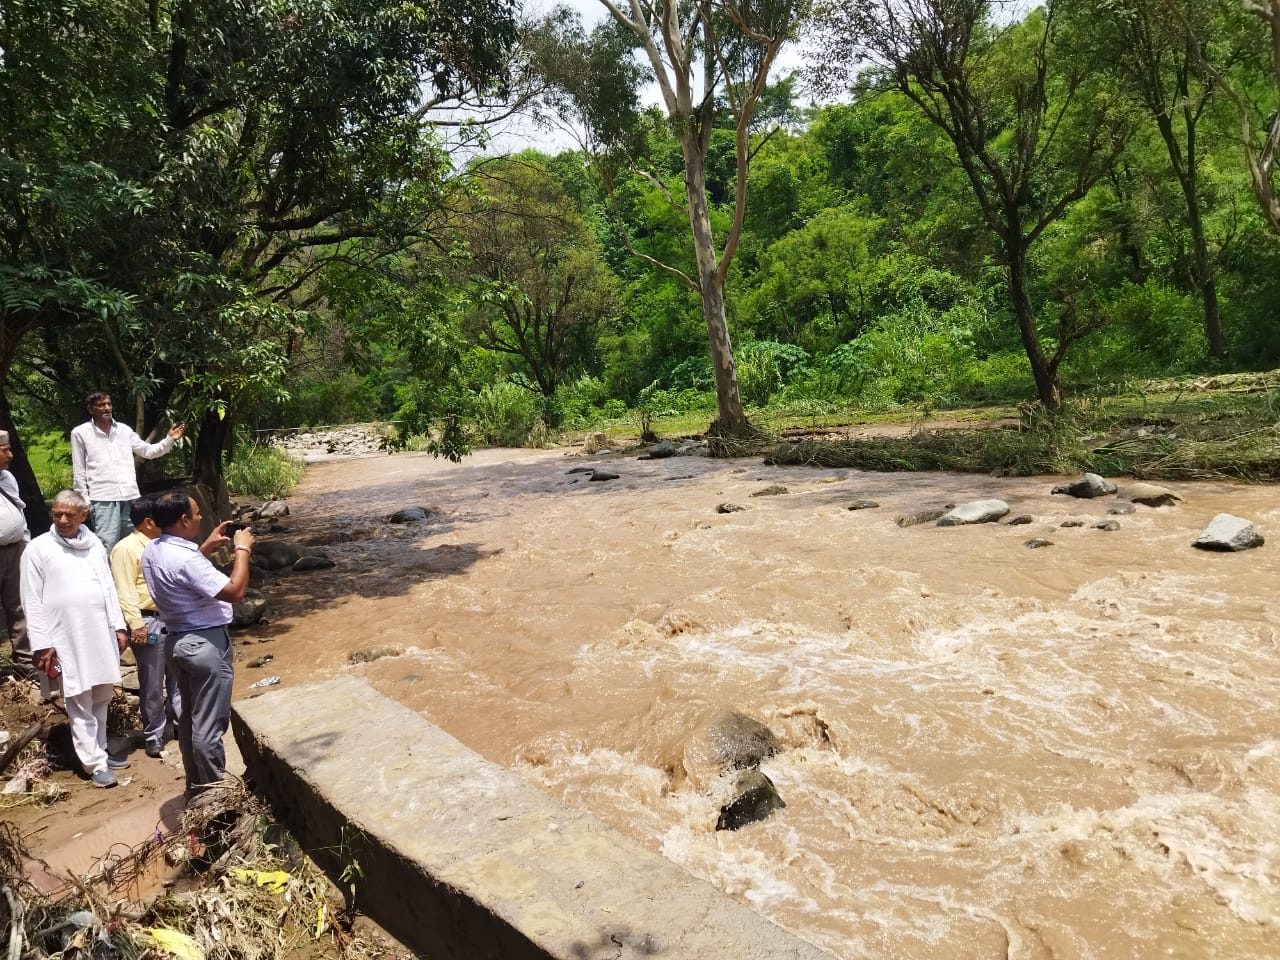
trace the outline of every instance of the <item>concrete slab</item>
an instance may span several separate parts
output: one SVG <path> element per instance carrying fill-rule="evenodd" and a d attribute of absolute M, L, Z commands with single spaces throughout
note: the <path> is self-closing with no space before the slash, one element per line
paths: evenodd
<path fill-rule="evenodd" d="M 827 954 L 795 937 L 660 856 L 623 837 L 587 813 L 570 810 L 512 772 L 485 760 L 433 725 L 354 678 L 344 677 L 309 686 L 279 689 L 233 705 L 232 725 L 249 777 L 307 849 L 336 876 L 349 864 L 358 863 L 357 902 L 361 909 L 409 947 L 432 958 L 611 960 L 658 956 L 683 960 L 782 958 L 789 960 L 831 960 Z"/>

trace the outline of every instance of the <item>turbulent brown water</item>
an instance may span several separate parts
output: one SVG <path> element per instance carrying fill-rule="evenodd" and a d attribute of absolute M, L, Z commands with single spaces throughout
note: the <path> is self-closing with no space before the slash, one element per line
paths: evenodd
<path fill-rule="evenodd" d="M 560 452 L 484 451 L 455 466 L 418 453 L 313 464 L 291 502 L 295 527 L 308 541 L 326 543 L 337 569 L 282 578 L 271 588 L 278 616 L 272 646 L 272 671 L 291 684 L 347 670 L 572 805 L 586 809 L 803 938 L 842 958 L 1259 958 L 1280 956 L 1280 606 L 1276 599 L 1280 493 L 1275 487 L 1172 483 L 1186 502 L 1119 517 L 1119 532 L 1094 530 L 1108 503 L 1049 495 L 1056 478 L 894 474 L 764 466 L 758 461 L 609 459 L 620 480 L 591 483 L 567 470 L 597 461 Z M 770 724 L 787 748 L 763 766 L 788 805 L 765 822 L 716 833 L 717 805 L 681 775 L 681 739 L 710 706 L 730 704 Z M 998 496 L 1034 524 L 898 528 L 894 517 L 930 506 Z M 1189 544 L 1218 511 L 1247 517 L 1276 542 L 1244 554 L 1203 554 Z M 391 527 L 384 516 L 408 504 L 437 512 L 427 523 Z M 351 666 L 352 650 L 393 645 L 407 654 Z M 787 495 L 751 497 L 769 484 L 785 484 Z M 880 508 L 849 512 L 855 499 L 876 499 Z M 239 668 L 240 692 L 262 672 Z M 719 515 L 724 500 L 749 509 Z M 1055 545 L 1025 550 L 1032 536 Z"/>

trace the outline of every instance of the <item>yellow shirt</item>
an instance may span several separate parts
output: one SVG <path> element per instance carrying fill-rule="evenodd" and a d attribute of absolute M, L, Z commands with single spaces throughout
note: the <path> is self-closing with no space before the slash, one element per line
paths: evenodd
<path fill-rule="evenodd" d="M 152 541 L 136 529 L 128 536 L 117 543 L 110 555 L 110 567 L 124 617 L 131 631 L 144 627 L 141 612 L 143 608 L 154 612 L 155 604 L 151 597 L 141 571 L 141 559 L 143 550 Z"/>

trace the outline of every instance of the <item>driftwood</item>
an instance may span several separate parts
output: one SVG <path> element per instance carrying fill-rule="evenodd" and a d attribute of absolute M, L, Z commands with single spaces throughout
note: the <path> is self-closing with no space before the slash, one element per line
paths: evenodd
<path fill-rule="evenodd" d="M 42 719 L 31 724 L 12 742 L 0 757 L 0 776 L 4 773 L 28 743 L 37 738 L 47 738 L 49 734 L 55 725 L 55 715 L 51 712 Z"/>

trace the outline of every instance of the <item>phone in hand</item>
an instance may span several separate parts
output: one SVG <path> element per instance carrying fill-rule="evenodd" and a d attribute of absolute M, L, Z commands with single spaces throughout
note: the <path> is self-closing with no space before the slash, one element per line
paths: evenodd
<path fill-rule="evenodd" d="M 224 534 L 228 537 L 234 537 L 235 533 L 249 528 L 249 524 L 238 522 L 230 522 L 224 528 Z"/>

